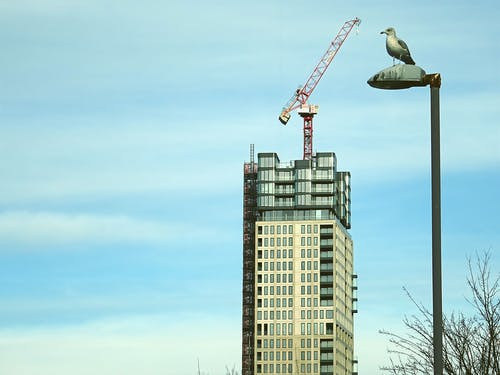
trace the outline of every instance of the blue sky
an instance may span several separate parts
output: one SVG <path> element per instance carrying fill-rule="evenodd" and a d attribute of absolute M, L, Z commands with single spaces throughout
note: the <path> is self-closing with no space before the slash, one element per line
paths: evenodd
<path fill-rule="evenodd" d="M 240 331 L 242 163 L 247 160 L 251 142 L 258 152 L 276 151 L 284 161 L 302 157 L 302 126 L 296 114 L 285 128 L 276 121 L 281 108 L 296 87 L 302 84 L 344 22 L 355 17 L 363 19 L 358 34 L 351 34 L 310 100 L 321 107 L 315 121 L 314 150 L 336 152 L 340 168 L 352 173 L 352 234 L 355 245 L 355 267 L 359 277 L 359 313 L 356 317 L 356 345 L 360 373 L 375 374 L 386 361 L 386 342 L 377 329 L 400 329 L 402 315 L 414 312 L 401 287 L 406 286 L 418 300 L 430 305 L 430 176 L 429 93 L 427 88 L 393 92 L 370 89 L 365 80 L 391 63 L 380 31 L 392 25 L 410 47 L 414 60 L 428 72 L 441 72 L 443 79 L 441 94 L 443 273 L 444 311 L 469 308 L 464 304 L 466 256 L 490 248 L 498 271 L 500 158 L 498 49 L 500 6 L 494 1 L 346 2 L 252 1 L 106 1 L 21 0 L 0 2 L 0 153 L 0 374 L 194 374 L 198 357 L 202 371 L 212 374 L 223 373 L 225 366 L 240 365 Z"/>

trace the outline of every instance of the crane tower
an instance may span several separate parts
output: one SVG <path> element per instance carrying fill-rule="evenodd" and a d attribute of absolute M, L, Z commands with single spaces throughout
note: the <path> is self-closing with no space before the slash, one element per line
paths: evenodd
<path fill-rule="evenodd" d="M 303 118 L 304 124 L 303 130 L 304 136 L 303 160 L 311 160 L 312 156 L 313 117 L 318 113 L 319 106 L 307 103 L 309 98 L 347 37 L 355 25 L 359 25 L 362 21 L 358 18 L 345 22 L 335 38 L 330 44 L 328 48 L 311 74 L 304 85 L 298 88 L 282 110 L 279 119 L 282 124 L 286 125 L 291 116 L 290 114 L 293 110 L 297 109 L 298 114 Z"/>

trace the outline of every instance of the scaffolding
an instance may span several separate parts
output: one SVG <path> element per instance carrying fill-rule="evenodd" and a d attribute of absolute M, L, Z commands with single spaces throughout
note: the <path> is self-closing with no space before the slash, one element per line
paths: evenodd
<path fill-rule="evenodd" d="M 244 185 L 243 208 L 243 279 L 242 292 L 243 296 L 242 311 L 242 375 L 253 375 L 254 365 L 254 307 L 255 309 L 254 294 L 255 252 L 255 225 L 257 214 L 257 165 L 254 161 L 254 144 L 250 145 L 250 163 L 244 163 Z"/>

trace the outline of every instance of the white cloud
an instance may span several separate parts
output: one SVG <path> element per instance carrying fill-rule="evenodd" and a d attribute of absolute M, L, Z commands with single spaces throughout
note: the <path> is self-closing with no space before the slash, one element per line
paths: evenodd
<path fill-rule="evenodd" d="M 199 358 L 201 370 L 212 374 L 222 373 L 226 365 L 240 367 L 240 330 L 239 319 L 233 320 L 223 316 L 211 316 L 193 315 L 188 318 L 176 316 L 143 316 L 97 321 L 82 325 L 53 328 L 20 329 L 0 330 L 0 374 L 29 375 L 103 374 L 190 375 L 197 371 L 197 358 Z"/>
<path fill-rule="evenodd" d="M 12 211 L 0 213 L 0 236 L 3 247 L 7 250 L 8 244 L 25 245 L 40 247 L 54 245 L 85 244 L 138 243 L 144 244 L 165 243 L 178 239 L 188 233 L 191 238 L 203 238 L 204 242 L 215 238 L 214 232 L 205 226 L 201 228 L 186 224 L 178 221 L 174 223 L 139 219 L 122 215 L 71 214 L 52 212 Z"/>

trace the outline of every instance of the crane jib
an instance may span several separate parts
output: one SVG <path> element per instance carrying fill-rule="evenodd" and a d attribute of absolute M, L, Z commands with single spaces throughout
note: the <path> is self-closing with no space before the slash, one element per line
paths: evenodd
<path fill-rule="evenodd" d="M 309 160 L 312 156 L 312 118 L 317 112 L 319 106 L 308 105 L 307 101 L 331 63 L 347 37 L 355 25 L 359 25 L 362 21 L 358 18 L 345 22 L 335 38 L 330 44 L 328 48 L 303 86 L 299 87 L 294 93 L 283 109 L 279 117 L 280 122 L 285 126 L 290 117 L 290 112 L 300 107 L 299 113 L 304 119 L 304 159 Z"/>

